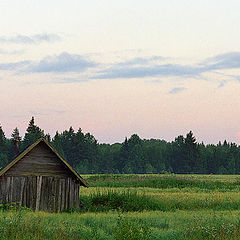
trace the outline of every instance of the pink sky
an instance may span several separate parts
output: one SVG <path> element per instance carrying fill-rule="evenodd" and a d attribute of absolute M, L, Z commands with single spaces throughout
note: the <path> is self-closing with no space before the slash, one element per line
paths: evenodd
<path fill-rule="evenodd" d="M 61 0 L 43 1 L 36 3 L 24 0 L 20 4 L 17 0 L 0 2 L 0 20 L 1 24 L 0 45 L 0 122 L 8 138 L 14 128 L 19 127 L 22 137 L 33 115 L 37 125 L 53 136 L 57 130 L 61 132 L 73 126 L 76 131 L 80 126 L 83 131 L 92 133 L 99 142 L 113 143 L 120 142 L 135 133 L 144 138 L 157 138 L 171 141 L 179 135 L 186 135 L 191 129 L 199 142 L 212 143 L 226 140 L 240 144 L 240 103 L 239 99 L 240 87 L 240 39 L 239 2 L 234 0 L 190 1 L 186 0 L 180 1 L 141 1 L 134 0 L 126 2 L 105 0 L 100 1 L 94 0 L 86 2 L 71 0 L 67 2 Z"/>

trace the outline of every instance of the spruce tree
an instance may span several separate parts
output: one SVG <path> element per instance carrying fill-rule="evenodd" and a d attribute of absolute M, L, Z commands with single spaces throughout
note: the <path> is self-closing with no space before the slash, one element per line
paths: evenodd
<path fill-rule="evenodd" d="M 6 138 L 1 125 L 0 126 L 0 167 L 5 166 L 3 165 L 7 164 L 8 160 L 7 151 Z"/>
<path fill-rule="evenodd" d="M 11 159 L 17 155 L 19 151 L 21 144 L 21 139 L 18 128 L 16 127 L 13 131 L 11 135 L 11 139 L 7 141 L 9 142 L 8 147 L 8 153 L 9 159 Z"/>
<path fill-rule="evenodd" d="M 190 173 L 194 172 L 197 159 L 198 159 L 198 151 L 196 139 L 193 135 L 192 131 L 190 131 L 186 136 L 184 143 L 185 157 L 185 166 L 184 166 L 186 173 Z"/>
<path fill-rule="evenodd" d="M 23 146 L 24 148 L 33 143 L 38 139 L 42 137 L 44 137 L 44 131 L 40 129 L 36 124 L 35 126 L 34 117 L 32 117 L 32 119 L 30 121 L 24 137 L 23 144 Z"/>
<path fill-rule="evenodd" d="M 18 128 L 16 127 L 13 131 L 11 135 L 12 138 L 11 139 L 13 142 L 15 140 L 16 142 L 16 140 L 20 142 L 21 140 L 21 139 Z"/>
<path fill-rule="evenodd" d="M 6 141 L 5 132 L 4 134 L 1 124 L 0 127 L 0 152 L 4 152 L 5 150 L 5 145 Z"/>
<path fill-rule="evenodd" d="M 62 157 L 64 158 L 64 154 L 61 141 L 61 137 L 58 132 L 59 131 L 57 131 L 52 141 L 52 144 L 53 146 Z"/>

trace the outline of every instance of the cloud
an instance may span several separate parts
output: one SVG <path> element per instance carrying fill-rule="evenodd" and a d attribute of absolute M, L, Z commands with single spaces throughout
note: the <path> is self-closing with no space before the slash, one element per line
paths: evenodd
<path fill-rule="evenodd" d="M 230 52 L 228 53 L 222 54 L 215 56 L 211 58 L 206 59 L 203 63 L 201 63 L 204 67 L 205 71 L 219 70 L 230 69 L 240 68 L 240 52 Z"/>
<path fill-rule="evenodd" d="M 92 78 L 103 79 L 111 78 L 109 79 L 122 78 L 142 78 L 147 77 L 164 76 L 168 77 L 169 76 L 195 76 L 200 74 L 203 72 L 202 68 L 198 67 L 186 66 L 188 65 L 170 64 L 157 65 L 149 66 L 135 66 L 131 67 L 131 66 L 122 67 L 122 63 L 120 66 L 116 65 L 100 72 Z"/>
<path fill-rule="evenodd" d="M 34 64 L 31 64 L 27 70 L 29 72 L 41 73 L 46 72 L 64 73 L 69 72 L 81 72 L 91 67 L 95 67 L 97 65 L 95 62 L 88 60 L 84 57 L 80 55 L 74 54 L 70 54 L 65 52 L 57 56 L 48 56 L 43 59 L 39 62 Z"/>
<path fill-rule="evenodd" d="M 27 116 L 23 115 L 13 115 L 10 117 L 15 118 L 25 118 Z"/>
<path fill-rule="evenodd" d="M 65 78 L 57 78 L 52 81 L 52 82 L 61 84 L 68 83 L 78 83 L 87 82 L 90 80 L 88 79 L 84 79 L 84 80 L 79 77 L 67 77 Z"/>
<path fill-rule="evenodd" d="M 220 82 L 218 86 L 218 88 L 221 88 L 225 86 L 227 82 L 227 81 L 224 80 Z"/>
<path fill-rule="evenodd" d="M 19 44 L 23 44 L 27 45 L 38 44 L 42 42 L 50 42 L 48 43 L 59 41 L 61 40 L 61 37 L 59 35 L 55 34 L 38 34 L 34 35 L 26 36 L 28 35 L 23 35 L 9 36 L 11 37 L 5 36 L 0 36 L 0 43 L 4 43 Z"/>
<path fill-rule="evenodd" d="M 30 114 L 36 116 L 46 116 L 49 114 L 45 113 L 38 111 L 29 111 Z"/>
<path fill-rule="evenodd" d="M 235 76 L 235 79 L 240 82 L 240 76 Z"/>
<path fill-rule="evenodd" d="M 169 91 L 169 94 L 177 94 L 187 89 L 183 87 L 178 87 L 180 88 L 174 88 Z"/>
<path fill-rule="evenodd" d="M 61 115 L 65 113 L 66 113 L 66 111 L 60 110 L 50 110 L 50 111 L 59 115 Z"/>
<path fill-rule="evenodd" d="M 50 72 L 57 73 L 78 72 L 82 72 L 88 69 L 88 68 L 97 66 L 97 63 L 91 61 L 80 55 L 74 54 L 70 54 L 66 52 L 56 56 L 48 56 L 44 58 L 38 62 L 28 61 L 23 61 L 4 63 L 0 63 L 0 70 L 8 70 L 17 71 L 18 74 L 27 73 L 45 73 Z M 80 81 L 76 79 L 74 79 L 76 80 L 72 79 L 72 81 Z"/>
<path fill-rule="evenodd" d="M 236 68 L 240 68 L 240 53 L 236 52 L 221 54 L 193 65 L 173 63 L 177 59 L 166 58 L 161 56 L 137 57 L 124 61 L 114 63 L 110 65 L 98 63 L 85 56 L 64 52 L 59 55 L 47 56 L 39 61 L 24 61 L 5 63 L 0 63 L 0 70 L 14 70 L 18 73 L 81 73 L 81 76 L 74 77 L 56 78 L 52 80 L 52 82 L 59 83 L 71 83 L 84 82 L 93 79 L 121 79 L 161 77 L 175 77 L 186 78 L 190 77 L 195 78 L 204 78 L 203 73 L 210 72 L 218 74 L 223 74 L 220 70 Z M 34 41 L 51 41 L 51 37 L 48 35 L 34 35 Z M 219 87 L 223 87 L 227 80 L 220 82 Z M 82 73 L 88 70 L 89 68 L 88 75 L 83 76 Z M 239 81 L 239 76 L 231 76 Z"/>
<path fill-rule="evenodd" d="M 32 62 L 28 61 L 18 61 L 18 62 L 2 63 L 0 63 L 0 70 L 10 70 L 8 71 L 16 70 L 21 68 L 21 69 L 26 67 L 30 65 L 29 64 Z"/>
<path fill-rule="evenodd" d="M 146 58 L 135 58 L 122 62 L 116 63 L 109 67 L 97 73 L 93 78 L 99 79 L 103 79 L 130 78 L 134 78 L 157 77 L 155 76 L 164 77 L 169 77 L 173 76 L 182 77 L 199 77 L 203 73 L 212 71 L 229 69 L 240 68 L 240 52 L 231 52 L 229 53 L 221 54 L 211 58 L 209 58 L 204 61 L 194 65 L 185 65 L 169 63 L 167 64 L 159 64 L 159 61 L 171 60 L 172 59 L 159 56 L 154 56 Z"/>
<path fill-rule="evenodd" d="M 119 62 L 111 65 L 111 66 L 104 69 L 98 72 L 91 78 L 98 79 L 106 79 L 129 78 L 136 78 L 155 77 L 157 76 L 162 77 L 181 76 L 187 77 L 198 76 L 205 71 L 205 66 L 199 65 L 184 65 L 173 63 L 171 63 L 172 58 L 169 58 L 161 56 L 156 56 L 155 55 L 148 57 L 139 57 L 124 61 L 125 62 Z"/>
<path fill-rule="evenodd" d="M 160 56 L 150 56 L 152 57 L 140 58 L 141 57 L 134 58 L 130 60 L 116 64 L 117 67 L 121 67 L 138 65 L 143 65 L 152 64 L 153 61 L 162 61 L 168 59 Z"/>
<path fill-rule="evenodd" d="M 35 116 L 47 116 L 52 114 L 52 113 L 57 115 L 61 115 L 67 112 L 63 110 L 45 109 L 47 110 L 33 110 L 29 111 L 29 113 Z"/>
<path fill-rule="evenodd" d="M 150 83 L 158 83 L 156 84 L 161 83 L 163 82 L 160 80 L 155 79 L 157 80 L 150 80 L 145 82 Z"/>
<path fill-rule="evenodd" d="M 36 42 L 38 43 L 41 42 L 54 42 L 62 40 L 62 39 L 59 35 L 55 34 L 38 34 L 33 36 L 32 35 L 32 39 Z"/>
<path fill-rule="evenodd" d="M 19 55 L 24 53 L 26 51 L 22 50 L 16 50 L 10 51 L 2 49 L 0 49 L 0 54 L 5 55 Z"/>

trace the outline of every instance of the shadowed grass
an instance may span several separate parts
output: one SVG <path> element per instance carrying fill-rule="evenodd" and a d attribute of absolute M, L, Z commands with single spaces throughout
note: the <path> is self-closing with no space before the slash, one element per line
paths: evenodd
<path fill-rule="evenodd" d="M 126 191 L 118 192 L 109 190 L 106 192 L 96 191 L 87 196 L 81 196 L 81 200 L 82 204 L 86 207 L 88 211 L 95 212 L 107 211 L 111 210 L 114 211 L 114 210 L 126 212 L 129 211 L 133 211 L 156 210 L 160 210 L 160 206 L 158 201 L 157 200 L 146 195 L 140 194 L 135 193 L 137 192 Z"/>
<path fill-rule="evenodd" d="M 153 194 L 150 192 L 144 192 L 140 193 L 136 191 L 132 190 L 122 189 L 119 192 L 116 187 L 115 190 L 107 189 L 93 189 L 93 191 L 88 191 L 88 195 L 80 195 L 81 203 L 85 208 L 84 212 L 85 211 L 93 212 L 116 211 L 124 212 L 133 211 L 165 211 L 188 210 L 199 210 L 203 209 L 216 210 L 240 210 L 240 197 L 239 193 L 230 194 L 228 193 L 206 193 L 202 194 L 198 193 L 165 193 Z"/>

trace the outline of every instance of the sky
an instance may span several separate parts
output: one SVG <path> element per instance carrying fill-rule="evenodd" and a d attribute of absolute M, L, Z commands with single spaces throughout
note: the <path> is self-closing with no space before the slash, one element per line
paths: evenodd
<path fill-rule="evenodd" d="M 226 140 L 240 144 L 240 17 L 240 0 L 168 0 L 133 0 L 129 1 L 111 0 L 49 0 L 0 0 L 0 122 L 7 137 L 10 137 L 14 128 L 18 127 L 22 137 L 32 116 L 34 116 L 36 124 L 53 137 L 56 131 L 62 132 L 71 126 L 76 130 L 80 127 L 85 133 L 90 132 L 101 143 L 123 142 L 125 138 L 137 133 L 141 138 L 154 138 L 172 141 L 179 135 L 185 135 L 191 130 L 199 142 L 214 144 Z"/>

